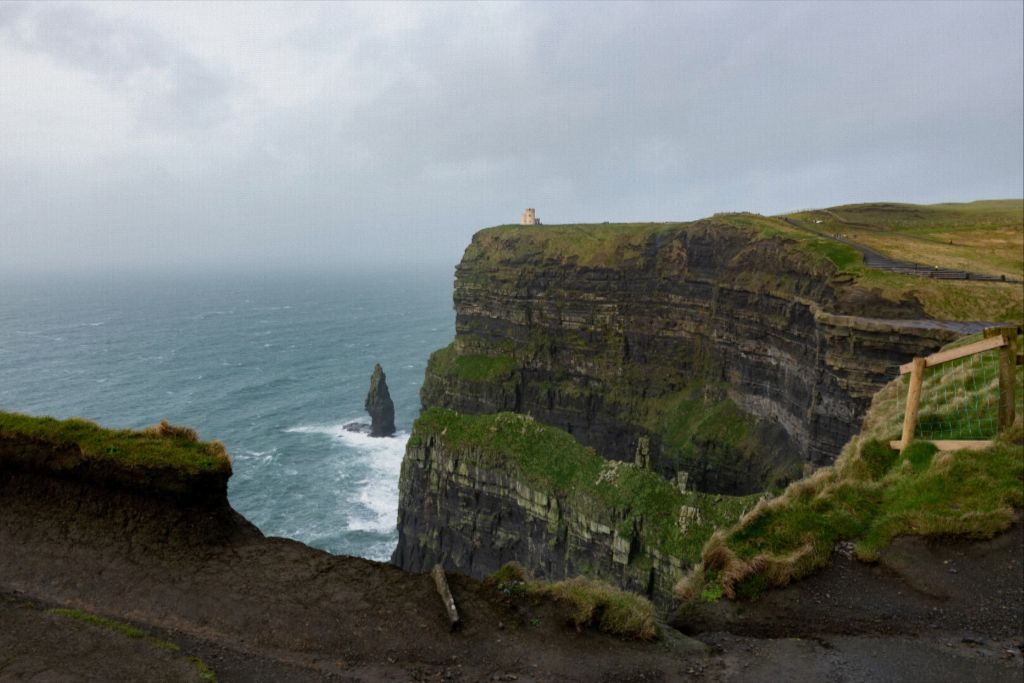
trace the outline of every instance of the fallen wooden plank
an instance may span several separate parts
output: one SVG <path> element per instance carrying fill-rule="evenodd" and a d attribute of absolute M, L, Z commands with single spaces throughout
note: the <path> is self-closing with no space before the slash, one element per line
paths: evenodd
<path fill-rule="evenodd" d="M 1003 336 L 994 336 L 968 345 L 933 354 L 925 358 L 925 367 L 931 367 L 970 355 L 1002 347 L 1008 344 Z M 913 361 L 900 366 L 900 374 L 905 374 L 911 371 L 913 367 Z"/>
<path fill-rule="evenodd" d="M 452 631 L 458 626 L 460 619 L 454 600 L 448 585 L 443 567 L 439 564 L 435 564 L 431 572 L 437 591 L 441 598 L 449 620 L 449 627 Z"/>
<path fill-rule="evenodd" d="M 988 440 L 932 440 L 930 441 L 939 451 L 972 450 L 982 450 L 992 445 L 994 441 Z M 903 440 L 897 440 L 895 441 L 890 441 L 890 448 L 897 450 L 903 450 Z"/>

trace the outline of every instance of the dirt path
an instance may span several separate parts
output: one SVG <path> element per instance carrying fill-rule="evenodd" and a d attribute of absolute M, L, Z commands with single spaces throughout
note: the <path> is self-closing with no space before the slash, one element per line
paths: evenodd
<path fill-rule="evenodd" d="M 464 622 L 460 630 L 449 632 L 443 608 L 430 576 L 407 574 L 392 566 L 350 557 L 333 556 L 289 540 L 266 538 L 227 507 L 183 512 L 163 509 L 160 502 L 68 482 L 21 476 L 0 481 L 0 592 L 0 630 L 21 644 L 12 657 L 0 657 L 0 680 L 32 680 L 24 670 L 74 673 L 81 680 L 111 680 L 104 666 L 106 652 L 132 670 L 163 666 L 167 654 L 132 643 L 132 650 L 110 646 L 114 634 L 86 623 L 70 621 L 54 632 L 52 607 L 77 609 L 134 625 L 207 662 L 221 681 L 492 681 L 633 681 L 673 680 L 703 656 L 703 646 L 681 638 L 653 644 L 620 641 L 594 632 L 566 628 L 566 613 L 548 604 L 513 611 L 490 589 L 465 577 L 451 576 L 451 588 Z M 60 632 L 78 632 L 97 656 L 83 659 L 78 650 L 65 647 Z M 148 680 L 126 674 L 121 680 Z"/>
<path fill-rule="evenodd" d="M 828 570 L 752 604 L 715 603 L 680 615 L 677 622 L 703 643 L 668 629 L 664 640 L 652 644 L 625 642 L 591 631 L 576 632 L 560 607 L 545 603 L 510 607 L 499 594 L 478 582 L 451 575 L 452 592 L 465 624 L 451 633 L 430 576 L 407 574 L 389 565 L 328 554 L 289 540 L 266 538 L 226 506 L 187 510 L 169 509 L 159 501 L 66 481 L 0 475 L 0 681 L 204 680 L 197 658 L 223 682 L 242 681 L 545 681 L 878 681 L 1020 681 L 1022 676 L 1022 528 L 987 543 L 930 545 L 907 539 L 896 544 L 877 567 L 842 558 Z M 138 629 L 141 637 L 50 611 L 54 608 L 84 610 Z"/>

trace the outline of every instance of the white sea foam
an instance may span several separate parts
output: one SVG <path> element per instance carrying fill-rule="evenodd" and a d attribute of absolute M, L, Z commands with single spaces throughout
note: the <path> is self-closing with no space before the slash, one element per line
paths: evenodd
<path fill-rule="evenodd" d="M 401 431 L 392 437 L 372 437 L 364 433 L 345 430 L 344 425 L 357 421 L 366 421 L 365 416 L 331 424 L 303 425 L 287 429 L 287 433 L 324 434 L 341 443 L 357 455 L 359 462 L 367 468 L 366 476 L 361 480 L 353 483 L 355 487 L 354 496 L 347 502 L 348 514 L 347 528 L 352 531 L 387 533 L 394 531 L 398 504 L 398 481 L 405 449 L 410 434 Z"/>
<path fill-rule="evenodd" d="M 268 463 L 273 459 L 277 452 L 277 448 L 272 448 L 269 450 L 263 451 L 247 450 L 243 450 L 233 456 L 234 459 L 241 460 L 251 461 L 259 463 Z"/>

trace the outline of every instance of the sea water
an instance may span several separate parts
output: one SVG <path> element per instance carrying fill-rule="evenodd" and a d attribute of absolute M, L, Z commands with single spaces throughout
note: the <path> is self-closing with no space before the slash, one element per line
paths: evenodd
<path fill-rule="evenodd" d="M 164 420 L 196 428 L 202 439 L 219 439 L 226 445 L 234 464 L 228 492 L 231 505 L 268 535 L 288 537 L 328 551 L 386 561 L 395 545 L 398 477 L 405 444 L 419 409 L 419 391 L 430 352 L 449 343 L 453 335 L 451 268 L 429 270 L 315 274 L 13 276 L 0 274 L 0 410 L 61 417 L 82 416 L 110 427 L 140 428 Z M 363 405 L 375 362 L 383 365 L 396 410 L 397 434 L 392 438 L 374 438 L 342 429 L 347 421 L 368 421 Z"/>

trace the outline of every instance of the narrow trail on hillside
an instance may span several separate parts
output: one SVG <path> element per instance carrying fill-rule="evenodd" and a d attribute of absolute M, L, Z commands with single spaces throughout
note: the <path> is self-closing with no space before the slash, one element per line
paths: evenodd
<path fill-rule="evenodd" d="M 782 220 L 790 226 L 853 248 L 863 255 L 865 264 L 869 267 L 900 274 L 937 279 L 968 280 L 990 282 L 1003 282 L 1009 284 L 1022 284 L 1024 280 L 995 275 L 945 268 L 896 259 L 884 255 L 858 242 L 843 236 L 824 233 L 809 227 L 801 221 L 788 217 L 782 217 Z M 852 227 L 865 227 L 879 230 L 880 226 L 868 226 L 849 222 L 829 212 L 825 212 L 838 221 Z"/>

